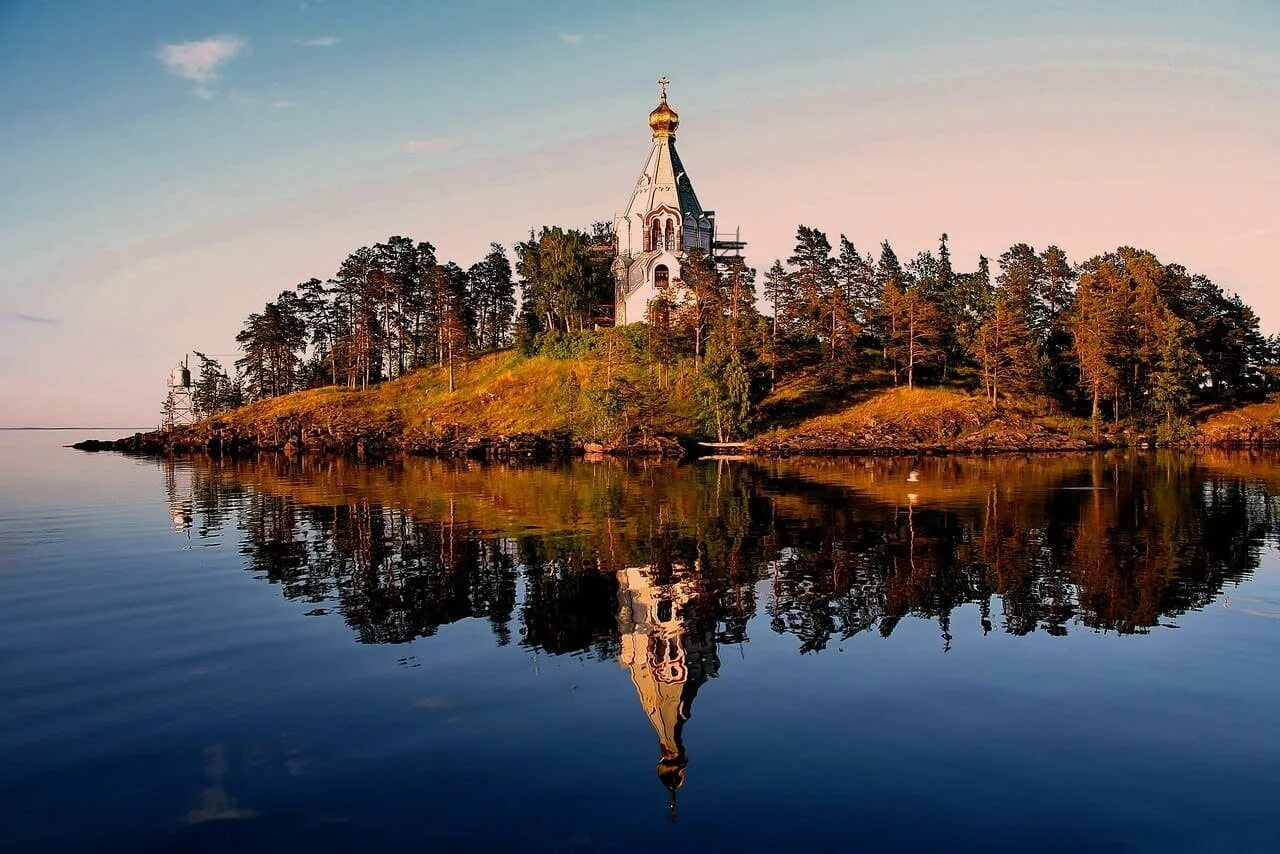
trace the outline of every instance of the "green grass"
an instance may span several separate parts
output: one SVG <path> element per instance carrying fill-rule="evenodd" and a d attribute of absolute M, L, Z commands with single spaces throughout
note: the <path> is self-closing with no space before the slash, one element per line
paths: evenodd
<path fill-rule="evenodd" d="M 698 438 L 694 367 L 689 358 L 665 369 L 661 388 L 656 366 L 635 363 L 622 340 L 611 349 L 584 338 L 589 347 L 574 338 L 571 354 L 525 356 L 513 350 L 488 354 L 455 366 L 455 391 L 449 392 L 447 369 L 435 365 L 364 391 L 337 387 L 313 389 L 255 403 L 214 419 L 231 426 L 251 430 L 269 430 L 284 425 L 341 432 L 377 431 L 425 436 L 456 435 L 491 437 L 526 432 L 566 431 L 585 441 L 616 441 L 624 431 L 602 424 L 592 402 L 600 399 L 599 390 L 624 379 L 647 404 L 625 418 L 625 425 L 646 435 Z M 1061 415 L 1044 415 L 1043 400 L 1002 404 L 998 412 L 984 396 L 951 387 L 908 388 L 891 385 L 891 374 L 881 369 L 860 374 L 851 388 L 835 388 L 816 366 L 788 377 L 760 404 L 756 438 L 802 445 L 936 445 L 1002 431 L 1037 431 L 1083 438 L 1091 433 L 1087 420 Z M 1280 419 L 1280 404 L 1270 404 L 1276 411 L 1258 416 Z"/>
<path fill-rule="evenodd" d="M 820 435 L 843 436 L 880 432 L 891 426 L 896 435 L 922 441 L 942 441 L 968 429 L 975 429 L 993 418 L 994 412 L 989 402 L 984 398 L 946 389 L 898 387 L 873 393 L 837 411 L 804 419 L 790 427 L 778 430 L 774 437 L 784 440 Z"/>
<path fill-rule="evenodd" d="M 486 435 L 565 430 L 580 434 L 587 426 L 583 391 L 606 385 L 615 377 L 627 375 L 640 382 L 648 368 L 610 365 L 603 356 L 592 355 L 579 359 L 559 359 L 542 356 L 524 357 L 512 350 L 482 356 L 455 367 L 455 391 L 449 391 L 447 368 L 433 366 L 364 390 L 330 387 L 302 391 L 254 403 L 213 419 L 235 427 L 262 428 L 287 420 L 306 427 L 385 428 L 432 435 L 448 431 Z M 665 404 L 647 425 L 653 432 L 682 435 L 692 432 L 692 403 L 685 374 L 677 372 Z"/>
<path fill-rule="evenodd" d="M 1259 441 L 1272 442 L 1280 440 L 1280 400 L 1270 400 L 1208 415 L 1200 424 L 1197 431 L 1200 440 L 1211 442 L 1238 442 Z"/>

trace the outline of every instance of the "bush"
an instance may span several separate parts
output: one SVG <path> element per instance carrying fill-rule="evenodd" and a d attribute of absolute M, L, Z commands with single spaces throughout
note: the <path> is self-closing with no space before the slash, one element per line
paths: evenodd
<path fill-rule="evenodd" d="M 575 360 L 607 355 L 612 344 L 614 357 L 619 359 L 634 360 L 637 355 L 644 352 L 647 338 L 645 329 L 638 324 L 626 327 L 568 332 L 550 331 L 539 334 L 534 344 L 535 352 L 550 359 Z"/>
<path fill-rule="evenodd" d="M 1161 444 L 1170 444 L 1185 441 L 1191 438 L 1195 432 L 1193 426 L 1184 418 L 1170 418 L 1157 425 L 1156 432 L 1156 443 Z"/>
<path fill-rule="evenodd" d="M 537 318 L 526 313 L 522 313 L 517 319 L 515 326 L 514 339 L 514 349 L 524 357 L 534 356 L 538 350 L 540 333 Z"/>
<path fill-rule="evenodd" d="M 661 417 L 666 398 L 653 384 L 649 376 L 633 372 L 631 376 L 614 375 L 608 382 L 589 385 L 583 388 L 581 396 L 581 426 L 579 433 L 584 438 L 609 444 L 619 444 L 638 439 L 645 439 L 653 432 L 653 423 Z"/>

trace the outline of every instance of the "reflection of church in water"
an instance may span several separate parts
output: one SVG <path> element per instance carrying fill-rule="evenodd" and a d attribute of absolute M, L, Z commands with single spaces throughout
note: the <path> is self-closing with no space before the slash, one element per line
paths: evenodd
<path fill-rule="evenodd" d="M 718 674 L 714 616 L 698 613 L 703 591 L 699 571 L 690 567 L 659 572 L 655 567 L 632 567 L 618 572 L 618 619 L 621 644 L 620 663 L 628 670 L 643 708 L 658 736 L 660 756 L 656 772 L 669 793 L 674 814 L 676 791 L 683 785 L 687 761 L 682 729 L 691 716 L 693 700 L 704 681 Z"/>

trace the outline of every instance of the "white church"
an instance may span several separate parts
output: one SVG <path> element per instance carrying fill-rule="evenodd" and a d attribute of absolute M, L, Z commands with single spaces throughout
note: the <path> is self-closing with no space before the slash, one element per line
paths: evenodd
<path fill-rule="evenodd" d="M 679 281 L 683 251 L 697 247 L 711 255 L 728 251 L 738 252 L 745 245 L 739 240 L 717 240 L 715 228 L 715 211 L 703 210 L 675 147 L 675 132 L 679 125 L 679 114 L 668 104 L 665 77 L 658 81 L 661 87 L 660 103 L 648 116 L 654 144 L 624 212 L 617 214 L 614 221 L 616 255 L 612 268 L 615 290 L 615 324 L 619 326 L 644 321 L 648 306 L 664 285 Z"/>

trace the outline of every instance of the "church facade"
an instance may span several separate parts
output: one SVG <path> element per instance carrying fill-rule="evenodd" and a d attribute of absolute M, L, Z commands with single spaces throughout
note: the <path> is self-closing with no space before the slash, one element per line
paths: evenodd
<path fill-rule="evenodd" d="M 712 256 L 722 245 L 716 242 L 715 213 L 702 207 L 675 147 L 675 133 L 679 125 L 679 114 L 668 104 L 666 88 L 669 81 L 665 78 L 659 81 L 661 88 L 660 102 L 648 116 L 653 142 L 649 155 L 624 211 L 614 217 L 616 251 L 612 271 L 615 290 L 615 325 L 644 322 L 650 302 L 669 286 L 675 287 L 680 280 L 681 260 L 685 251 L 697 247 Z"/>

